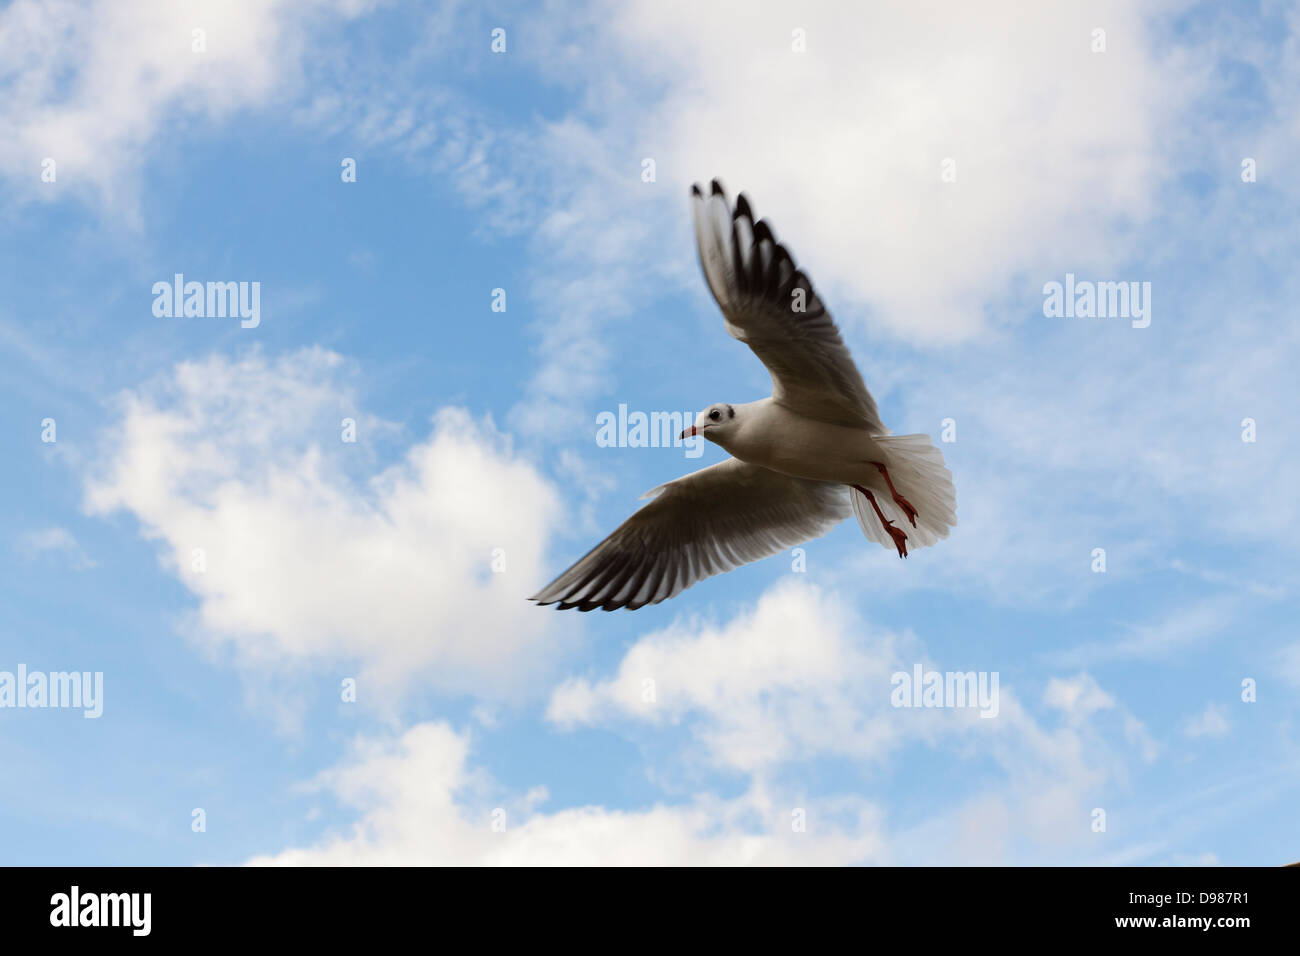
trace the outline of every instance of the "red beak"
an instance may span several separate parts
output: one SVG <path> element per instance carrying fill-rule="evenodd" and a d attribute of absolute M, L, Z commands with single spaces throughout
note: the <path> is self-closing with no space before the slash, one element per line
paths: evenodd
<path fill-rule="evenodd" d="M 692 437 L 700 433 L 700 429 L 693 425 L 683 431 L 679 437 L 679 440 L 683 440 L 689 437 Z"/>

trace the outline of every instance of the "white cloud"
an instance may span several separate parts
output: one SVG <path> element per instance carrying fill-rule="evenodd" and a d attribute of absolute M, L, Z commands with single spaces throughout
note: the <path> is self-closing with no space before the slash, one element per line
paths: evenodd
<path fill-rule="evenodd" d="M 329 833 L 314 845 L 255 858 L 254 865 L 640 865 L 837 864 L 873 861 L 879 854 L 877 811 L 863 800 L 829 800 L 805 805 L 806 831 L 794 830 L 794 804 L 777 802 L 757 788 L 731 800 L 704 795 L 684 804 L 629 811 L 587 805 L 545 814 L 537 808 L 547 798 L 543 787 L 516 798 L 500 798 L 492 781 L 470 765 L 471 739 L 442 723 L 422 723 L 394 739 L 358 739 L 348 760 L 318 777 L 315 785 L 358 813 L 358 821 L 345 832 Z M 494 831 L 494 819 L 505 826 Z"/>
<path fill-rule="evenodd" d="M 647 0 L 625 6 L 611 29 L 626 54 L 666 90 L 640 129 L 647 155 L 659 157 L 659 174 L 680 204 L 678 184 L 715 173 L 752 190 L 761 212 L 770 215 L 815 277 L 876 308 L 874 318 L 902 337 L 924 340 L 963 338 L 984 326 L 984 305 L 1001 297 L 1012 278 L 1065 257 L 1083 269 L 1119 252 L 1115 222 L 1140 220 L 1149 212 L 1150 176 L 1160 169 L 1160 132 L 1189 93 L 1176 61 L 1164 62 L 1153 52 L 1143 19 L 1154 11 L 1118 2 L 1027 4 L 1015 0 L 935 9 L 916 3 L 792 5 L 778 0 L 736 6 Z M 1092 53 L 1092 30 L 1105 23 L 1107 51 Z M 941 183 L 940 162 L 955 159 L 957 182 Z M 807 53 L 791 51 L 795 28 L 806 31 Z"/>
<path fill-rule="evenodd" d="M 124 509 L 139 519 L 144 534 L 162 542 L 161 560 L 198 598 L 197 630 L 213 646 L 232 646 L 242 664 L 275 670 L 297 662 L 356 661 L 383 688 L 425 678 L 441 688 L 498 691 L 532 673 L 557 651 L 548 621 L 524 600 L 543 577 L 542 553 L 559 516 L 557 493 L 488 421 L 476 421 L 461 409 L 439 410 L 428 438 L 410 447 L 401 461 L 381 469 L 373 463 L 372 437 L 383 425 L 361 415 L 339 355 L 309 348 L 271 361 L 256 351 L 235 362 L 219 356 L 180 364 L 160 382 L 124 396 L 121 426 L 105 439 L 103 470 L 88 481 L 87 504 L 94 514 Z M 358 443 L 341 442 L 340 422 L 346 417 L 358 419 Z M 194 571 L 194 549 L 202 549 L 206 571 Z M 374 700 L 375 687 L 362 684 L 362 696 Z M 494 556 L 504 562 L 504 573 L 493 572 Z"/>
<path fill-rule="evenodd" d="M 1160 11 L 1116 2 L 1025 5 L 1017 0 L 934 9 L 913 3 L 794 5 L 774 0 L 737 5 L 641 0 L 602 16 L 531 23 L 530 32 L 545 37 L 535 68 L 578 94 L 583 108 L 538 131 L 528 165 L 543 164 L 553 182 L 551 206 L 538 231 L 541 366 L 516 414 L 520 427 L 539 431 L 602 384 L 610 326 L 670 279 L 702 293 L 691 247 L 686 184 L 719 175 L 733 191 L 744 188 L 821 288 L 832 310 L 853 335 L 868 308 L 873 327 L 910 342 L 934 343 L 964 340 L 1015 318 L 990 319 L 1012 292 L 1037 291 L 1066 264 L 1077 273 L 1109 269 L 1133 251 L 1133 226 L 1151 214 L 1151 179 L 1162 171 L 1167 130 L 1196 89 L 1182 59 L 1155 53 L 1144 20 Z M 1092 30 L 1106 23 L 1107 52 L 1091 53 Z M 940 163 L 955 160 L 957 182 L 941 182 Z M 792 52 L 792 30 L 806 31 L 807 53 Z M 643 158 L 656 161 L 656 182 L 641 182 Z M 583 355 L 584 380 L 564 375 Z"/>
<path fill-rule="evenodd" d="M 554 691 L 548 710 L 549 719 L 565 727 L 610 725 L 641 740 L 679 724 L 685 727 L 707 765 L 748 775 L 754 782 L 788 778 L 791 767 L 819 758 L 846 758 L 855 764 L 902 762 L 920 746 L 935 748 L 954 761 L 953 776 L 970 782 L 957 801 L 936 802 L 921 822 L 888 836 L 885 852 L 891 862 L 921 863 L 958 858 L 965 862 L 1020 862 L 1086 858 L 1092 852 L 1089 812 L 1101 795 L 1124 785 L 1131 755 L 1149 763 L 1156 751 L 1144 726 L 1086 673 L 1048 680 L 1043 696 L 1046 706 L 1064 716 L 1064 722 L 1035 718 L 1006 683 L 1000 683 L 998 716 L 985 720 L 976 709 L 904 709 L 890 705 L 890 674 L 920 661 L 933 670 L 916 638 L 873 631 L 852 613 L 837 594 L 793 580 L 774 587 L 749 611 L 722 625 L 686 620 L 642 638 L 626 652 L 615 673 L 605 680 L 569 679 Z M 645 679 L 654 680 L 655 702 L 644 700 Z M 993 762 L 976 770 L 969 760 Z"/>
<path fill-rule="evenodd" d="M 472 763 L 473 735 L 439 723 L 418 724 L 398 737 L 358 739 L 350 756 L 318 778 L 311 789 L 329 794 L 354 815 L 354 822 L 304 846 L 258 857 L 251 863 L 288 865 L 485 864 L 976 863 L 1087 861 L 1115 849 L 1090 831 L 1090 810 L 1103 795 L 1114 801 L 1125 776 L 1122 721 L 1102 727 L 1096 717 L 1122 708 L 1086 674 L 1055 682 L 1045 696 L 1071 716 L 1062 727 L 1044 727 L 1004 688 L 998 719 L 954 719 L 953 712 L 895 710 L 873 698 L 871 687 L 882 682 L 887 700 L 890 650 L 902 639 L 866 639 L 836 596 L 801 585 L 775 588 L 756 608 L 724 625 L 677 625 L 634 644 L 611 680 L 567 682 L 552 697 L 550 716 L 570 724 L 613 721 L 630 733 L 638 722 L 645 733 L 664 734 L 676 723 L 690 726 L 714 764 L 741 773 L 746 783 L 741 795 L 728 799 L 691 787 L 687 798 L 634 811 L 581 805 L 547 812 L 544 786 L 511 796 Z M 811 756 L 842 755 L 857 763 L 890 747 L 923 742 L 954 744 L 945 754 L 951 780 L 970 780 L 955 791 L 936 786 L 903 828 L 867 798 L 833 793 L 807 796 L 800 775 L 778 772 Z M 653 671 L 661 697 L 655 709 L 641 706 L 641 676 Z M 993 759 L 999 773 L 976 773 L 971 758 Z M 806 833 L 791 827 L 797 809 L 808 819 Z M 685 755 L 675 748 L 668 759 L 676 765 Z M 494 812 L 506 828 L 493 831 Z"/>
<path fill-rule="evenodd" d="M 1204 737 L 1219 738 L 1226 736 L 1230 729 L 1230 724 L 1222 707 L 1215 702 L 1211 702 L 1201 713 L 1187 720 L 1184 724 L 1183 730 L 1185 735 L 1190 738 L 1195 739 Z"/>
<path fill-rule="evenodd" d="M 1073 722 L 1087 718 L 1096 711 L 1113 708 L 1115 703 L 1112 697 L 1100 688 L 1094 679 L 1086 673 L 1082 673 L 1071 679 L 1053 678 L 1049 680 L 1044 695 L 1044 703 L 1063 712 Z"/>
<path fill-rule="evenodd" d="M 28 532 L 19 537 L 17 546 L 20 553 L 31 559 L 43 554 L 54 553 L 64 555 L 72 569 L 77 571 L 88 570 L 98 566 L 95 561 L 87 555 L 75 538 L 66 528 L 56 526 Z"/>
<path fill-rule="evenodd" d="M 0 87 L 0 124 L 7 132 L 0 140 L 0 173 L 28 186 L 25 195 L 55 196 L 61 188 L 89 189 L 109 206 L 131 216 L 143 152 L 164 130 L 193 118 L 221 119 L 244 107 L 260 105 L 280 95 L 294 79 L 304 52 L 304 31 L 317 15 L 356 15 L 371 4 L 314 0 L 306 4 L 277 0 L 186 0 L 137 0 L 128 4 L 104 0 L 88 4 L 69 0 L 17 0 L 0 12 L 0 61 L 6 65 Z M 42 162 L 47 157 L 56 161 L 57 179 L 53 185 L 41 182 Z M 205 52 L 193 51 L 195 29 L 204 31 Z"/>
<path fill-rule="evenodd" d="M 1048 653 L 1048 659 L 1054 663 L 1067 666 L 1084 666 L 1110 660 L 1131 660 L 1160 659 L 1205 645 L 1227 630 L 1236 619 L 1242 600 L 1237 594 L 1221 594 L 1194 601 L 1190 605 L 1176 607 L 1145 622 L 1123 622 L 1116 637 L 1105 642 L 1088 641 L 1064 651 Z"/>
<path fill-rule="evenodd" d="M 571 678 L 554 691 L 547 717 L 563 727 L 597 723 L 613 718 L 639 720 L 659 727 L 689 719 L 712 763 L 747 773 L 829 752 L 864 758 L 883 756 L 901 737 L 903 720 L 889 705 L 892 672 L 911 668 L 912 656 L 903 656 L 909 640 L 866 628 L 837 596 L 790 581 L 764 594 L 753 609 L 720 626 L 687 618 L 640 639 L 625 655 L 613 677 L 597 682 Z M 919 711 L 911 723 L 919 728 L 937 719 L 935 712 Z"/>

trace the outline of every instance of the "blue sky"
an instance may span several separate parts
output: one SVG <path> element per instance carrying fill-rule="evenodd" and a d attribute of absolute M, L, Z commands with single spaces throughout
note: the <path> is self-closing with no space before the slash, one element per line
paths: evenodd
<path fill-rule="evenodd" d="M 16 2 L 0 7 L 0 342 L 4 511 L 0 512 L 0 672 L 103 672 L 103 711 L 0 707 L 0 862 L 29 864 L 462 863 L 1273 864 L 1300 859 L 1300 643 L 1295 628 L 1299 466 L 1296 406 L 1300 17 L 1286 4 L 994 5 L 726 4 L 431 4 L 349 1 L 89 4 Z M 817 284 L 893 431 L 930 433 L 955 476 L 959 523 L 949 539 L 900 563 L 847 522 L 803 550 L 736 570 L 637 613 L 558 614 L 523 600 L 627 517 L 644 490 L 722 458 L 720 449 L 600 447 L 595 420 L 605 410 L 680 411 L 767 395 L 766 371 L 724 328 L 695 263 L 687 188 L 714 175 L 747 194 Z M 891 674 L 923 669 L 999 675 L 999 713 L 891 707 Z M 1151 320 L 1045 317 L 1042 287 L 1066 277 L 1151 283 Z M 192 280 L 260 283 L 261 320 L 154 316 L 152 286 L 180 272 Z"/>

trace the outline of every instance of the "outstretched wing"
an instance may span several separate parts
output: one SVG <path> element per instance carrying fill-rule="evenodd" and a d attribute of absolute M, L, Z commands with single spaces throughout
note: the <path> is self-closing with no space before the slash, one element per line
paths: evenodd
<path fill-rule="evenodd" d="M 887 434 L 874 401 L 836 327 L 805 274 L 797 269 L 788 251 L 778 243 L 766 221 L 755 222 L 747 198 L 741 193 L 733 210 L 719 181 L 715 179 L 707 196 L 697 184 L 691 188 L 697 246 L 706 280 L 724 315 L 728 333 L 749 346 L 771 374 L 774 400 L 805 417 L 834 424 L 864 428 L 874 435 Z"/>
<path fill-rule="evenodd" d="M 583 610 L 628 608 L 632 610 L 668 599 L 702 579 L 754 561 L 823 534 L 850 514 L 851 506 L 844 485 L 793 478 L 734 459 L 730 459 L 670 482 L 649 493 L 657 495 L 596 547 L 531 599 L 540 604 Z"/>

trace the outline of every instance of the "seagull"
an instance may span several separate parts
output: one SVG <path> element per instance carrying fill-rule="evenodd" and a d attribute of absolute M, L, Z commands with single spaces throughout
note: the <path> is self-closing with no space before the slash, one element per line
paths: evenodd
<path fill-rule="evenodd" d="M 772 396 L 744 404 L 716 403 L 705 409 L 679 439 L 698 435 L 720 446 L 733 457 L 657 487 L 641 497 L 654 499 L 631 516 L 608 537 L 529 600 L 561 609 L 634 610 L 670 599 L 697 582 L 823 535 L 852 513 L 866 537 L 905 558 L 913 550 L 937 543 L 956 525 L 954 486 L 942 454 L 925 434 L 893 435 L 882 423 L 876 405 L 834 323 L 809 281 L 763 219 L 757 221 L 743 192 L 733 206 L 716 178 L 707 193 L 697 184 L 690 189 L 696 239 L 703 274 L 731 336 L 748 345 L 772 376 Z"/>

